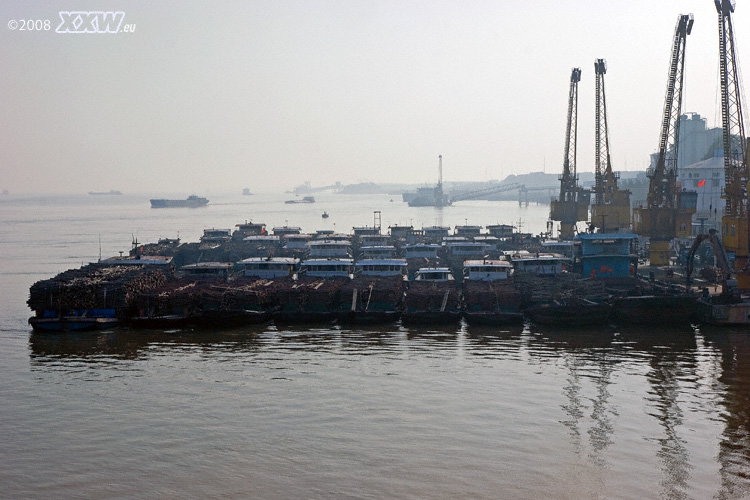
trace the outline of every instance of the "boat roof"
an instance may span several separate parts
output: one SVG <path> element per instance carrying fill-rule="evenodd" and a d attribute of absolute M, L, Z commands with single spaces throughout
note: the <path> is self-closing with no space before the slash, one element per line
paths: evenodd
<path fill-rule="evenodd" d="M 278 235 L 252 235 L 243 238 L 243 241 L 251 242 L 254 241 L 268 242 L 273 241 L 279 241 L 280 239 Z"/>
<path fill-rule="evenodd" d="M 630 233 L 594 233 L 592 234 L 586 233 L 584 234 L 580 234 L 576 236 L 576 239 L 587 240 L 615 240 L 619 239 L 622 240 L 629 239 L 627 240 L 639 238 L 636 234 Z"/>
<path fill-rule="evenodd" d="M 446 272 L 450 272 L 450 269 L 446 267 L 438 267 L 432 268 L 421 268 L 416 272 L 419 274 L 423 274 L 433 272 L 440 272 L 442 273 Z"/>
<path fill-rule="evenodd" d="M 370 265 L 395 266 L 406 266 L 407 264 L 406 259 L 364 259 L 356 262 L 356 266 Z"/>
<path fill-rule="evenodd" d="M 231 269 L 234 265 L 233 263 L 225 262 L 200 262 L 182 266 L 181 269 Z"/>
<path fill-rule="evenodd" d="M 252 257 L 241 260 L 240 263 L 244 264 L 257 263 L 273 263 L 296 264 L 299 262 L 299 258 L 289 257 Z"/>
<path fill-rule="evenodd" d="M 302 262 L 302 265 L 308 265 L 312 264 L 319 265 L 332 265 L 343 264 L 352 265 L 354 261 L 350 258 L 330 258 L 326 259 L 308 259 Z"/>
<path fill-rule="evenodd" d="M 509 261 L 494 259 L 486 259 L 484 260 L 467 260 L 463 262 L 464 267 L 475 266 L 482 266 L 505 267 L 512 267 L 512 265 Z"/>

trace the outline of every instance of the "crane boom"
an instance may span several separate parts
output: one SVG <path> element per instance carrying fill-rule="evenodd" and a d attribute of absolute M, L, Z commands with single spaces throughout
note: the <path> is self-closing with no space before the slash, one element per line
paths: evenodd
<path fill-rule="evenodd" d="M 560 221 L 560 236 L 564 239 L 571 239 L 575 236 L 576 222 L 587 220 L 588 204 L 588 192 L 581 189 L 577 183 L 576 159 L 577 131 L 578 86 L 581 76 L 581 68 L 573 68 L 571 72 L 570 81 L 565 142 L 565 152 L 563 166 L 563 172 L 560 178 L 560 194 L 559 199 L 551 201 L 550 220 Z"/>
<path fill-rule="evenodd" d="M 680 193 L 677 182 L 677 161 L 679 150 L 679 131 L 683 92 L 685 52 L 687 36 L 691 33 L 694 21 L 692 14 L 679 15 L 674 33 L 657 156 L 655 165 L 648 175 L 650 179 L 647 205 L 633 210 L 633 225 L 636 232 L 651 238 L 651 265 L 669 264 L 669 242 L 676 236 L 690 236 L 692 215 L 695 211 L 694 203 L 697 199 L 694 192 Z"/>
<path fill-rule="evenodd" d="M 719 27 L 720 75 L 725 181 L 724 191 L 725 207 L 722 223 L 722 237 L 727 253 L 734 257 L 734 265 L 739 289 L 750 290 L 750 274 L 747 270 L 750 266 L 750 219 L 748 212 L 747 185 L 748 181 L 747 152 L 747 139 L 745 135 L 742 109 L 739 73 L 735 49 L 732 19 L 734 8 L 734 2 L 730 0 L 714 0 L 718 15 Z"/>
<path fill-rule="evenodd" d="M 594 202 L 592 206 L 591 221 L 591 226 L 599 228 L 601 232 L 614 232 L 630 227 L 630 191 L 619 189 L 618 184 L 619 175 L 613 172 L 611 164 L 604 76 L 607 70 L 606 61 L 602 59 L 596 59 L 594 65 L 596 78 L 595 135 L 595 173 Z"/>

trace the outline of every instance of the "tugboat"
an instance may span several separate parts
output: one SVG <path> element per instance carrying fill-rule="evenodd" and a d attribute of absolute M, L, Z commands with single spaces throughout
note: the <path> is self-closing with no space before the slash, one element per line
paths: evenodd
<path fill-rule="evenodd" d="M 324 219 L 329 217 L 329 215 L 325 210 L 322 214 L 322 218 L 324 218 Z"/>

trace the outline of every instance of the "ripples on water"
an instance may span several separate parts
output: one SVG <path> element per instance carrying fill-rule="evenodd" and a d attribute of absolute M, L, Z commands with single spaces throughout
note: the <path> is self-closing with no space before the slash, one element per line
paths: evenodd
<path fill-rule="evenodd" d="M 264 327 L 231 330 L 154 332 L 120 329 L 103 332 L 57 335 L 29 333 L 25 302 L 32 282 L 96 259 L 101 247 L 105 257 L 129 250 L 131 235 L 144 242 L 179 235 L 186 241 L 196 241 L 205 227 L 231 227 L 247 218 L 273 225 L 298 225 L 307 231 L 370 225 L 374 210 L 382 210 L 384 228 L 393 224 L 421 226 L 523 222 L 525 231 L 543 231 L 549 207 L 501 202 L 467 202 L 442 210 L 409 208 L 382 195 L 357 197 L 320 193 L 317 205 L 332 215 L 322 223 L 318 211 L 284 203 L 284 196 L 215 197 L 204 210 L 151 211 L 147 196 L 2 199 L 0 335 L 0 498 L 391 499 L 696 499 L 750 498 L 750 342 L 745 331 L 681 328 L 660 330 L 616 327 L 570 331 L 527 326 L 502 329 L 465 327 L 427 328 L 382 327 L 368 329 Z"/>
<path fill-rule="evenodd" d="M 740 498 L 750 493 L 748 478 L 748 345 L 743 335 L 705 333 L 691 329 L 649 331 L 614 328 L 580 331 L 541 330 L 531 325 L 500 330 L 462 326 L 453 328 L 419 329 L 396 326 L 366 329 L 266 327 L 220 331 L 149 332 L 120 329 L 107 332 L 65 335 L 31 334 L 28 347 L 36 404 L 27 399 L 25 437 L 43 446 L 15 450 L 23 460 L 5 465 L 14 497 L 41 496 L 52 489 L 83 497 L 372 498 Z M 26 469 L 34 462 L 55 464 L 40 479 Z"/>

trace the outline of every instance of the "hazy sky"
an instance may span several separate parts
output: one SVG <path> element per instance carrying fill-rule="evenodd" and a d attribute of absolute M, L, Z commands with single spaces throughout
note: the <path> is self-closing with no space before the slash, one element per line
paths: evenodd
<path fill-rule="evenodd" d="M 408 0 L 330 1 L 261 0 L 196 2 L 172 1 L 111 2 L 6 0 L 0 3 L 0 134 L 2 150 L 0 189 L 21 192 L 80 192 L 115 189 L 133 193 L 206 193 L 224 191 L 284 191 L 308 180 L 315 186 L 336 182 L 436 182 L 438 154 L 444 155 L 444 180 L 488 180 L 531 171 L 561 172 L 570 68 L 581 67 L 578 171 L 594 171 L 594 59 L 607 59 L 606 87 L 612 161 L 614 170 L 643 170 L 657 146 L 672 38 L 679 13 L 694 13 L 696 22 L 686 48 L 685 110 L 706 116 L 709 127 L 720 126 L 717 17 L 713 0 L 412 1 Z M 124 24 L 136 26 L 133 33 L 99 34 L 56 33 L 61 11 L 124 11 Z M 740 64 L 750 57 L 750 48 L 743 34 L 750 32 L 750 1 L 739 0 L 734 18 Z M 50 19 L 49 31 L 12 31 L 9 22 L 24 19 Z"/>

